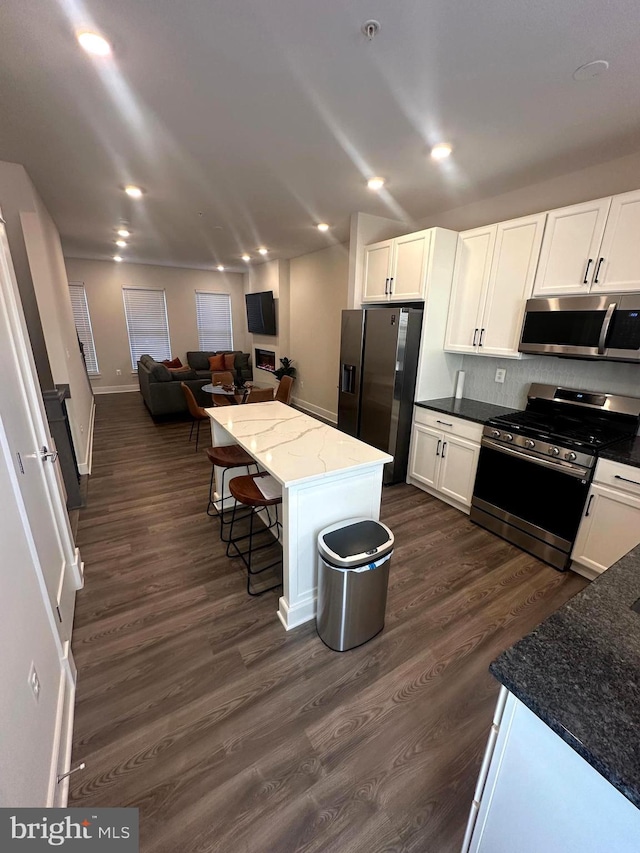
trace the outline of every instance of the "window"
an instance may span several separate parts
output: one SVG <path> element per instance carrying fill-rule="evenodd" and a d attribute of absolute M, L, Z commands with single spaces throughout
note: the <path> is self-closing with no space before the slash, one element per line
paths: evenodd
<path fill-rule="evenodd" d="M 160 361 L 171 358 L 171 353 L 165 294 L 164 290 L 123 287 L 123 295 L 132 366 L 133 370 L 137 370 L 137 363 L 143 354 L 151 355 L 155 360 Z"/>
<path fill-rule="evenodd" d="M 230 294 L 196 291 L 196 310 L 199 341 L 200 350 L 209 351 L 232 350 L 233 344 L 231 306 Z"/>
<path fill-rule="evenodd" d="M 81 343 L 88 375 L 98 375 L 99 371 L 96 354 L 90 317 L 84 284 L 80 282 L 69 282 L 69 288 L 73 315 L 78 337 Z"/>

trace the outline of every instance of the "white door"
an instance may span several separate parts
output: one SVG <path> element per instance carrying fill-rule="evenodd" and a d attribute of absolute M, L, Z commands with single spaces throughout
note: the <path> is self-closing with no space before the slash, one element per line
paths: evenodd
<path fill-rule="evenodd" d="M 391 275 L 391 267 L 393 240 L 387 240 L 365 247 L 363 302 L 379 302 L 388 300 L 389 282 Z"/>
<path fill-rule="evenodd" d="M 518 350 L 526 300 L 531 295 L 541 247 L 546 214 L 539 215 L 498 223 L 496 239 L 486 299 L 481 324 L 478 352 L 483 354 L 506 357 L 520 357 Z"/>
<path fill-rule="evenodd" d="M 401 237 L 395 239 L 393 262 L 390 285 L 391 300 L 424 299 L 427 267 L 432 231 L 423 231 Z"/>
<path fill-rule="evenodd" d="M 592 286 L 592 292 L 609 292 L 640 291 L 640 190 L 613 196 Z"/>
<path fill-rule="evenodd" d="M 419 424 L 414 424 L 413 435 L 409 465 L 409 475 L 419 481 L 435 489 L 438 476 L 438 464 L 440 460 L 440 453 L 443 442 L 443 434 L 437 431 Z"/>
<path fill-rule="evenodd" d="M 441 461 L 438 485 L 438 490 L 466 506 L 470 506 L 473 492 L 480 448 L 478 444 L 456 436 L 445 434 L 441 454 Z"/>
<path fill-rule="evenodd" d="M 589 293 L 597 262 L 600 255 L 600 248 L 611 201 L 610 197 L 551 211 L 548 215 L 533 292 L 534 296 Z"/>
<path fill-rule="evenodd" d="M 601 572 L 605 570 L 640 543 L 640 498 L 595 484 L 591 486 L 583 518 L 581 522 L 572 553 L 573 560 L 597 572 Z"/>
<path fill-rule="evenodd" d="M 54 448 L 48 427 L 20 303 L 4 225 L 0 222 L 0 360 L 4 372 L 0 396 L 0 409 L 12 461 L 34 540 L 45 586 L 52 611 L 56 616 L 61 637 L 69 640 L 71 633 L 74 595 L 73 590 L 77 587 L 78 555 L 74 547 L 59 476 L 54 466 L 59 464 L 42 450 L 53 452 Z"/>
<path fill-rule="evenodd" d="M 486 286 L 488 282 L 497 229 L 495 224 L 490 226 L 460 233 L 455 260 L 453 284 L 449 309 L 444 350 L 456 352 L 476 352 L 480 330 L 480 314 Z"/>

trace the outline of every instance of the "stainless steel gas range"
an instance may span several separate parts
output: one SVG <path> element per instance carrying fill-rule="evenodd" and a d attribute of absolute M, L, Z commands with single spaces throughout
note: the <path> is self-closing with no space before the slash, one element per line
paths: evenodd
<path fill-rule="evenodd" d="M 568 568 L 572 548 L 582 516 L 598 453 L 602 448 L 636 433 L 640 424 L 640 398 L 585 391 L 535 383 L 530 386 L 526 410 L 490 419 L 484 429 L 470 516 L 471 520 L 524 549 L 561 570 Z"/>

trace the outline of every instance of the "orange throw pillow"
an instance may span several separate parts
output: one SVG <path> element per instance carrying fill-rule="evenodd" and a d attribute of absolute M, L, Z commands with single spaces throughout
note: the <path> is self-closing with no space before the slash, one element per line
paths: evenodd
<path fill-rule="evenodd" d="M 235 369 L 235 353 L 227 353 L 223 355 L 224 361 L 224 369 L 232 371 Z"/>
<path fill-rule="evenodd" d="M 209 368 L 212 372 L 215 371 L 223 371 L 225 368 L 224 354 L 209 357 Z"/>

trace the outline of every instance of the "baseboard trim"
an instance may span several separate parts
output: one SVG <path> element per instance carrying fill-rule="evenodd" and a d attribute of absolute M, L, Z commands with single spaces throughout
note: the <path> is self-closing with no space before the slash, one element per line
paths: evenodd
<path fill-rule="evenodd" d="M 284 596 L 280 597 L 277 615 L 286 630 L 288 631 L 314 619 L 316 614 L 316 596 L 314 591 L 314 596 L 301 602 L 291 608 Z"/>
<path fill-rule="evenodd" d="M 295 407 L 309 414 L 317 416 L 333 424 L 337 424 L 337 414 L 329 410 L 315 405 L 296 397 L 292 397 L 292 402 Z"/>
<path fill-rule="evenodd" d="M 583 565 L 575 561 L 572 561 L 569 567 L 570 570 L 591 581 L 595 580 L 601 573 L 589 567 Z"/>
<path fill-rule="evenodd" d="M 94 395 L 98 395 L 116 393 L 127 393 L 139 391 L 139 385 L 121 385 L 119 386 L 109 386 L 93 387 L 93 391 Z"/>
<path fill-rule="evenodd" d="M 92 463 L 93 443 L 95 416 L 95 399 L 92 399 L 88 430 L 88 438 L 86 458 L 84 462 L 78 464 L 78 471 L 80 475 L 91 475 Z"/>
<path fill-rule="evenodd" d="M 415 479 L 409 475 L 406 480 L 407 483 L 427 493 L 445 503 L 462 512 L 468 516 L 471 508 L 449 497 L 441 492 L 430 487 Z"/>

